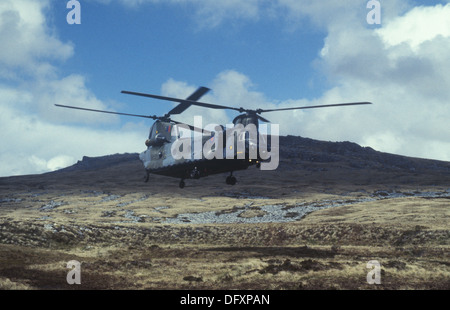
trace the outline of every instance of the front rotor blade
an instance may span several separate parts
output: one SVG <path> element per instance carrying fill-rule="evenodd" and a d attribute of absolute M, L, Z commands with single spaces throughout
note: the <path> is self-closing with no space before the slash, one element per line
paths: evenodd
<path fill-rule="evenodd" d="M 343 103 L 339 104 L 321 105 L 313 106 L 295 107 L 289 108 L 269 109 L 265 110 L 261 109 L 257 110 L 257 113 L 268 112 L 280 111 L 291 110 L 302 109 L 321 108 L 328 107 L 347 106 L 356 105 L 373 104 L 370 102 L 357 102 L 353 103 Z"/>
<path fill-rule="evenodd" d="M 215 109 L 228 109 L 235 110 L 241 112 L 243 111 L 243 109 L 225 106 L 207 103 L 200 102 L 191 100 L 175 98 L 150 94 L 142 93 L 127 91 L 122 91 L 122 93 L 127 94 L 146 97 L 163 100 L 175 102 L 184 103 L 200 106 Z"/>
<path fill-rule="evenodd" d="M 154 119 L 159 119 L 155 116 L 149 116 L 132 114 L 116 112 L 100 110 L 84 108 L 78 107 L 70 106 L 55 104 L 55 106 L 67 108 L 82 110 L 96 112 L 106 113 L 110 114 L 123 115 L 127 116 L 138 117 Z"/>

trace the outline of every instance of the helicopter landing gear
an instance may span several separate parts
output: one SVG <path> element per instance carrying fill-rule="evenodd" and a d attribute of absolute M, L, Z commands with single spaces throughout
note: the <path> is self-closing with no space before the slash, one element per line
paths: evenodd
<path fill-rule="evenodd" d="M 235 185 L 237 181 L 235 177 L 234 177 L 231 172 L 230 177 L 229 175 L 226 179 L 226 184 L 231 185 Z"/>
<path fill-rule="evenodd" d="M 200 173 L 197 168 L 196 166 L 191 172 L 190 174 L 190 178 L 197 179 L 201 178 L 200 177 Z"/>
<path fill-rule="evenodd" d="M 144 181 L 146 184 L 149 180 L 150 172 L 148 171 L 146 171 L 146 176 Z"/>
<path fill-rule="evenodd" d="M 179 184 L 180 189 L 181 188 L 184 188 L 185 187 L 185 183 L 183 179 L 182 179 Z"/>

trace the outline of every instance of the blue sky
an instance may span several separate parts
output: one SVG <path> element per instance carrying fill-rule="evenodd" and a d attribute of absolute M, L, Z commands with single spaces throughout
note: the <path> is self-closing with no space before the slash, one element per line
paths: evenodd
<path fill-rule="evenodd" d="M 373 106 L 367 106 L 270 113 L 263 115 L 280 126 L 280 133 L 333 141 L 350 141 L 382 151 L 417 157 L 450 160 L 450 147 L 448 118 L 450 114 L 450 78 L 445 68 L 450 68 L 450 4 L 446 1 L 381 0 L 381 25 L 368 25 L 366 19 L 369 9 L 365 0 L 320 1 L 306 0 L 165 0 L 81 0 L 81 24 L 69 25 L 65 19 L 69 11 L 66 0 L 1 0 L 0 7 L 0 128 L 1 135 L 0 161 L 9 164 L 0 166 L 0 176 L 46 172 L 72 164 L 83 157 L 142 151 L 151 121 L 64 109 L 54 107 L 54 103 L 140 114 L 162 115 L 173 107 L 172 103 L 120 94 L 121 89 L 180 97 L 186 97 L 199 86 L 206 86 L 212 89 L 201 101 L 239 107 L 260 108 L 288 107 L 358 101 L 373 101 Z M 194 115 L 202 115 L 206 122 L 229 123 L 236 114 L 192 107 L 176 119 L 191 123 Z"/>
<path fill-rule="evenodd" d="M 192 5 L 178 5 L 158 3 L 149 3 L 134 7 L 128 7 L 118 3 L 104 5 L 93 2 L 82 1 L 82 25 L 68 25 L 64 18 L 56 18 L 57 14 L 68 12 L 63 1 L 51 11 L 61 39 L 75 44 L 75 55 L 63 65 L 66 73 L 77 72 L 89 75 L 89 82 L 97 95 L 105 99 L 111 97 L 115 98 L 122 88 L 160 93 L 160 85 L 171 78 L 195 85 L 208 84 L 222 70 L 236 70 L 252 77 L 252 82 L 272 97 L 281 100 L 303 97 L 310 98 L 317 96 L 323 91 L 322 76 L 313 69 L 313 63 L 323 43 L 324 35 L 323 31 L 316 29 L 307 22 L 290 25 L 278 17 L 266 19 L 262 17 L 259 21 L 232 19 L 213 27 L 203 24 L 196 15 L 196 8 Z"/>

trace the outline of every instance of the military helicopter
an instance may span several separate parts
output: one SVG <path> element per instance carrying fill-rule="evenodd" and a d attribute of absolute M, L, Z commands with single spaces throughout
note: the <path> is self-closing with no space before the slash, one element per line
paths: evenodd
<path fill-rule="evenodd" d="M 225 180 L 226 184 L 235 185 L 237 181 L 233 175 L 233 171 L 244 170 L 253 164 L 259 168 L 268 158 L 272 151 L 272 147 L 266 136 L 259 134 L 259 120 L 267 123 L 271 122 L 260 115 L 260 113 L 292 110 L 356 105 L 371 104 L 370 102 L 359 102 L 272 109 L 250 109 L 231 107 L 197 101 L 211 89 L 204 87 L 200 87 L 186 99 L 176 98 L 137 92 L 121 91 L 125 94 L 145 97 L 179 103 L 175 107 L 163 116 L 130 114 L 55 104 L 59 107 L 136 117 L 148 118 L 155 120 L 150 129 L 148 138 L 145 142 L 147 149 L 139 155 L 146 172 L 145 182 L 149 181 L 150 174 L 163 175 L 180 179 L 179 188 L 185 188 L 185 179 L 196 179 L 210 175 L 222 173 L 231 173 Z M 233 125 L 225 127 L 219 124 L 211 131 L 176 121 L 169 117 L 180 114 L 192 105 L 214 109 L 228 109 L 241 113 L 233 119 Z M 249 129 L 256 129 L 256 134 L 251 134 Z M 191 148 L 194 143 L 194 150 Z M 222 142 L 226 141 L 226 145 Z"/>

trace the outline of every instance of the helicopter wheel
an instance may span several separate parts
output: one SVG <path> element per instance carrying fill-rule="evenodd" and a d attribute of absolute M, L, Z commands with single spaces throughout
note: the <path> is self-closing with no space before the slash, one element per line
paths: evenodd
<path fill-rule="evenodd" d="M 181 180 L 179 184 L 180 189 L 181 188 L 184 188 L 185 187 L 185 183 L 184 180 Z"/>
<path fill-rule="evenodd" d="M 235 185 L 237 181 L 235 177 L 231 175 L 227 177 L 226 180 L 226 184 L 231 185 Z"/>

